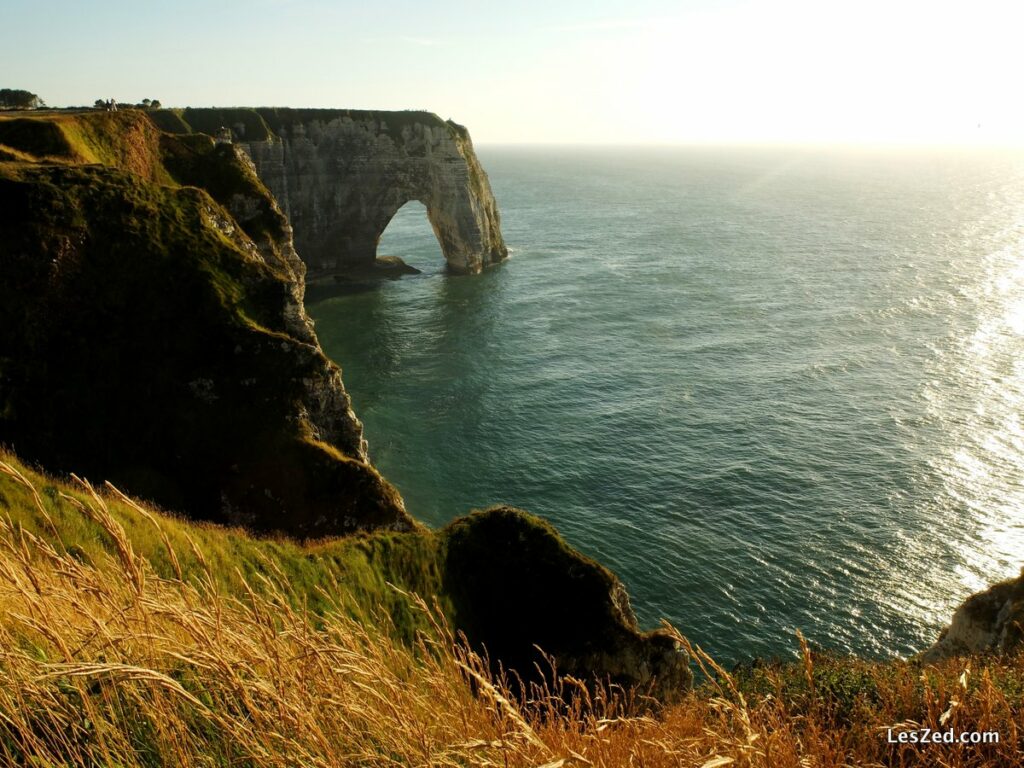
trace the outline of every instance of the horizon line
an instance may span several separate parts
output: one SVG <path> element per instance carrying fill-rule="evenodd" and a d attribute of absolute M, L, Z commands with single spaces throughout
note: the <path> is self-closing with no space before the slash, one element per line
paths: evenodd
<path fill-rule="evenodd" d="M 741 148 L 794 149 L 941 150 L 1024 151 L 1024 139 L 1019 143 L 995 143 L 936 141 L 877 140 L 837 140 L 818 139 L 814 140 L 750 139 L 698 139 L 674 141 L 543 141 L 480 140 L 474 139 L 474 146 L 577 148 L 692 149 Z"/>

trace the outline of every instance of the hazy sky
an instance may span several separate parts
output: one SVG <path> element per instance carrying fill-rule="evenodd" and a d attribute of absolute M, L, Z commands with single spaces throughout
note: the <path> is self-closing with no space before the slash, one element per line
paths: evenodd
<path fill-rule="evenodd" d="M 53 105 L 90 104 L 99 97 L 131 101 L 158 97 L 165 106 L 258 105 L 428 109 L 467 125 L 477 142 L 647 143 L 781 141 L 956 143 L 1024 143 L 1024 3 L 1019 0 L 885 0 L 779 0 L 762 2 L 735 0 L 530 0 L 501 4 L 478 0 L 330 2 L 326 0 L 186 0 L 181 2 L 0 0 L 0 86 L 31 89 Z"/>

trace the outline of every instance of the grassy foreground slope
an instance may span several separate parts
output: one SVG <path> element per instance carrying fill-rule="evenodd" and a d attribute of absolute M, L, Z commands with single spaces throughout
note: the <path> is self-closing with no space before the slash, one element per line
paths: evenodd
<path fill-rule="evenodd" d="M 440 596 L 439 539 L 424 528 L 402 533 L 386 531 L 325 540 L 304 545 L 287 538 L 254 538 L 241 529 L 185 520 L 128 498 L 109 485 L 96 496 L 86 482 L 61 481 L 29 467 L 8 451 L 0 451 L 0 515 L 21 531 L 29 532 L 50 547 L 89 568 L 119 557 L 119 549 L 109 530 L 111 523 L 123 530 L 126 539 L 154 576 L 208 587 L 226 595 L 245 595 L 250 587 L 260 593 L 269 579 L 286 584 L 295 605 L 320 616 L 339 600 L 347 615 L 355 619 L 374 619 L 370 612 L 387 617 L 393 633 L 399 640 L 410 640 L 427 620 L 403 591 Z M 89 513 L 101 500 L 106 514 L 102 519 Z M 442 613 L 451 609 L 441 604 Z"/>
<path fill-rule="evenodd" d="M 456 644 L 444 621 L 407 590 L 435 591 L 442 575 L 435 565 L 450 532 L 377 533 L 307 544 L 250 538 L 240 531 L 178 520 L 117 493 L 36 473 L 8 453 L 0 457 L 0 765 L 177 766 L 618 766 L 1017 766 L 1024 757 L 1024 658 L 959 658 L 924 667 L 904 662 L 872 662 L 804 653 L 802 663 L 759 665 L 731 675 L 691 648 L 711 680 L 656 715 L 637 715 L 628 694 L 613 687 L 576 688 L 570 678 L 555 690 L 533 688 L 527 701 L 516 699 L 480 658 Z M 996 732 L 1000 742 L 978 745 L 889 743 L 888 733 L 921 728 Z"/>

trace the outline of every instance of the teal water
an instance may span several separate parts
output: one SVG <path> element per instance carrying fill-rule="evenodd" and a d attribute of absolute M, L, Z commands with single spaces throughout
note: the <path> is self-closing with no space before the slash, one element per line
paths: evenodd
<path fill-rule="evenodd" d="M 491 178 L 513 259 L 481 276 L 448 277 L 422 207 L 414 203 L 398 212 L 378 252 L 402 256 L 424 274 L 335 295 L 311 290 L 311 311 L 327 353 L 339 362 L 378 467 L 403 492 L 411 513 L 436 526 L 473 508 L 502 501 L 550 518 L 574 546 L 611 566 L 624 579 L 643 625 L 667 619 L 725 663 L 760 655 L 793 653 L 796 628 L 820 645 L 877 657 L 909 654 L 927 645 L 965 594 L 1017 572 L 1024 557 L 1024 156 L 767 150 L 484 148 L 478 153 Z"/>

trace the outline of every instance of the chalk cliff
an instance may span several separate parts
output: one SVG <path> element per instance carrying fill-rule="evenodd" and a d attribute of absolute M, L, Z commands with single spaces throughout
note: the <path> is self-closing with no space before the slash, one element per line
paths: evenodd
<path fill-rule="evenodd" d="M 942 632 L 937 642 L 922 654 L 922 661 L 933 662 L 952 656 L 986 652 L 1003 653 L 1014 651 L 1024 645 L 1024 568 L 1018 578 L 1001 582 L 968 598 L 953 615 L 950 625 Z"/>
<path fill-rule="evenodd" d="M 194 130 L 215 134 L 221 125 L 231 131 L 235 142 L 252 158 L 259 177 L 276 198 L 294 228 L 295 245 L 311 279 L 337 273 L 348 268 L 372 264 L 381 234 L 397 211 L 412 199 L 423 203 L 450 270 L 472 274 L 508 256 L 500 228 L 500 218 L 487 176 L 477 158 L 467 129 L 432 113 L 415 111 L 391 112 L 349 110 L 260 108 L 256 109 L 187 109 L 180 114 L 181 121 Z M 177 127 L 165 119 L 167 129 Z"/>

